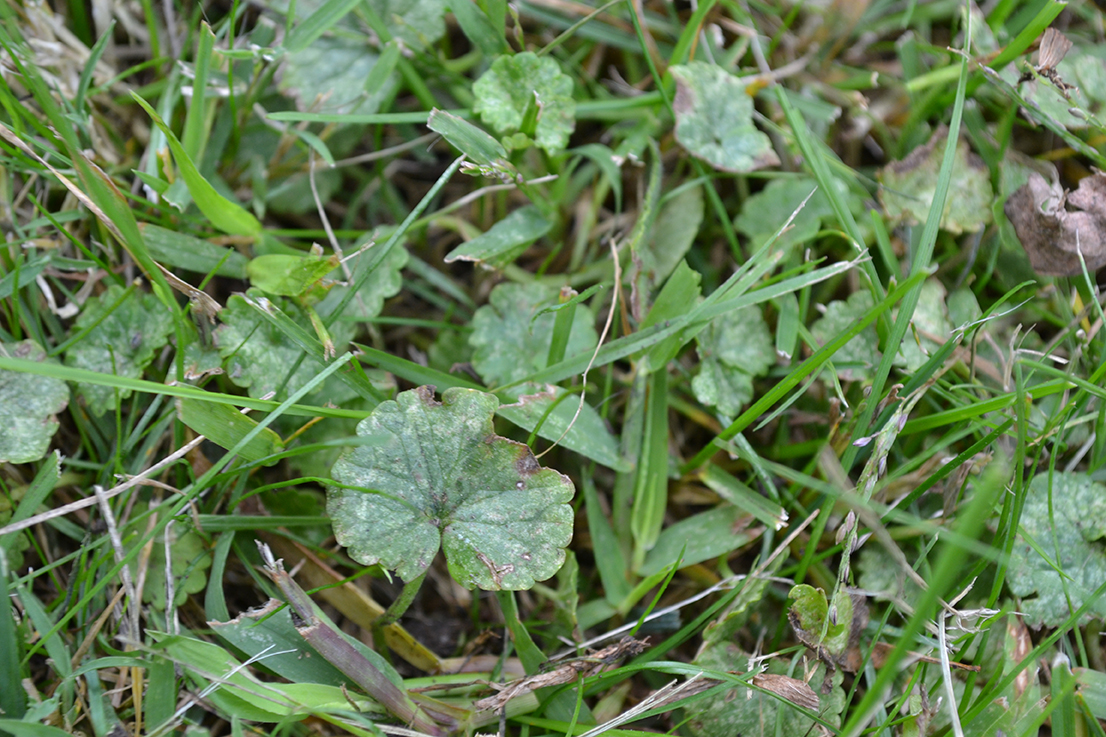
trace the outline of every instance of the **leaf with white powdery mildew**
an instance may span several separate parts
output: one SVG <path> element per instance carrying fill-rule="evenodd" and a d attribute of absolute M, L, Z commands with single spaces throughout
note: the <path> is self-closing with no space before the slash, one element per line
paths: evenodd
<path fill-rule="evenodd" d="M 572 481 L 554 470 L 541 467 L 526 446 L 495 435 L 492 420 L 499 403 L 493 395 L 457 387 L 444 391 L 441 403 L 434 400 L 431 387 L 419 387 L 381 404 L 358 427 L 358 434 L 385 437 L 382 445 L 357 447 L 345 455 L 332 468 L 332 477 L 343 486 L 328 487 L 327 511 L 332 520 L 336 537 L 352 558 L 365 565 L 381 564 L 409 582 L 426 572 L 440 546 L 445 553 L 451 577 L 463 586 L 494 590 L 522 590 L 553 575 L 565 560 L 565 548 L 572 536 Z"/>
<path fill-rule="evenodd" d="M 90 300 L 76 322 L 77 331 L 91 329 L 65 353 L 65 365 L 130 378 L 140 378 L 156 352 L 165 345 L 172 327 L 172 317 L 167 309 L 155 296 L 134 291 L 124 297 L 124 288 L 114 284 L 98 297 Z M 131 390 L 91 384 L 80 384 L 79 391 L 85 398 L 92 413 L 99 416 L 116 407 L 116 390 L 120 400 L 130 396 Z M 105 315 L 122 297 L 122 302 L 109 314 Z"/>
<path fill-rule="evenodd" d="M 472 361 L 474 367 L 487 384 L 499 385 L 522 379 L 546 366 L 556 315 L 547 312 L 533 319 L 542 307 L 556 304 L 558 290 L 536 283 L 523 285 L 504 283 L 492 289 L 488 304 L 477 310 L 472 321 L 473 331 L 468 341 L 475 350 Z M 578 304 L 565 354 L 566 359 L 593 350 L 598 340 L 590 309 Z"/>
<path fill-rule="evenodd" d="M 677 120 L 675 134 L 678 142 L 691 153 L 723 171 L 742 173 L 780 164 L 769 138 L 755 127 L 752 120 L 754 106 L 743 82 L 719 67 L 702 62 L 693 62 L 686 65 L 674 65 L 670 69 L 677 82 L 677 94 L 673 105 Z"/>
<path fill-rule="evenodd" d="M 59 379 L 20 372 L 0 370 L 0 462 L 25 463 L 39 460 L 47 453 L 51 439 L 60 426 L 55 415 L 67 406 L 70 393 L 65 382 Z M 0 356 L 39 362 L 47 362 L 45 350 L 34 341 L 27 340 L 16 343 L 0 343 Z"/>
<path fill-rule="evenodd" d="M 1089 595 L 1106 580 L 1106 486 L 1081 473 L 1054 473 L 1051 479 L 1047 472 L 1036 476 L 1030 484 L 1020 522 L 1018 539 L 1012 551 L 1007 580 L 1011 591 L 1021 599 L 1020 609 L 1031 626 L 1060 626 L 1070 615 L 1073 609 L 1082 606 Z M 1080 621 L 1082 625 L 1092 618 L 1106 618 L 1106 600 L 1099 597 Z"/>

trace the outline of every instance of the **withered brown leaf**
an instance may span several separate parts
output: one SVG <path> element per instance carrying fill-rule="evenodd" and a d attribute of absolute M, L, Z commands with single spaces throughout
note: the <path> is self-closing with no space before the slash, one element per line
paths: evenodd
<path fill-rule="evenodd" d="M 1051 184 L 1038 173 L 1031 174 L 1026 184 L 1010 194 L 1003 211 L 1013 225 L 1035 271 L 1043 275 L 1058 276 L 1074 276 L 1083 273 L 1078 255 L 1081 251 L 1088 271 L 1092 272 L 1106 265 L 1106 174 L 1098 171 L 1080 181 L 1078 189 L 1068 194 L 1057 184 Z"/>

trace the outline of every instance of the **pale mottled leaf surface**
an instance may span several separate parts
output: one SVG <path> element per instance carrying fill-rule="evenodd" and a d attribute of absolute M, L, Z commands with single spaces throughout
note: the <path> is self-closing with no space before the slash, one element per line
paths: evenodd
<path fill-rule="evenodd" d="M 68 405 L 69 389 L 63 380 L 28 373 L 0 370 L 0 462 L 25 463 L 39 460 L 45 456 L 52 438 L 59 426 L 56 415 Z M 15 343 L 0 343 L 0 356 L 39 362 L 47 361 L 45 350 L 34 341 L 27 340 Z"/>
<path fill-rule="evenodd" d="M 834 300 L 828 305 L 823 316 L 811 326 L 811 332 L 819 345 L 823 345 L 839 334 L 851 328 L 874 305 L 871 296 L 866 290 L 852 293 L 845 301 Z M 839 376 L 847 381 L 868 378 L 871 368 L 879 360 L 878 337 L 874 329 L 869 327 L 850 340 L 835 353 L 832 360 Z"/>
<path fill-rule="evenodd" d="M 523 123 L 526 108 L 536 96 L 536 104 L 540 107 L 535 134 L 535 143 L 549 153 L 556 153 L 564 149 L 575 126 L 575 102 L 572 97 L 573 80 L 563 73 L 555 60 L 549 57 L 539 57 L 530 51 L 499 58 L 473 85 L 473 93 L 477 97 L 472 110 L 498 133 L 505 134 L 518 131 Z"/>
<path fill-rule="evenodd" d="M 892 162 L 880 170 L 880 178 L 883 185 L 878 192 L 889 219 L 914 224 L 925 223 L 932 204 L 947 138 L 947 128 L 937 131 L 928 143 L 917 148 L 901 161 Z M 993 193 L 988 169 L 980 157 L 971 152 L 965 139 L 962 135 L 957 141 L 950 185 L 950 191 L 941 220 L 941 228 L 955 234 L 978 231 L 990 222 Z"/>
<path fill-rule="evenodd" d="M 248 389 L 250 396 L 259 397 L 278 390 L 277 399 L 286 397 L 303 386 L 325 367 L 313 357 L 305 356 L 297 368 L 288 376 L 289 372 L 303 354 L 302 349 L 296 345 L 276 326 L 261 315 L 239 294 L 229 298 L 225 309 L 220 312 L 220 318 L 223 323 L 215 332 L 215 340 L 220 354 L 225 359 L 227 376 L 237 385 Z M 305 312 L 290 300 L 274 299 L 273 303 L 308 332 L 313 330 Z M 336 346 L 343 346 L 352 337 L 352 324 L 338 321 L 329 330 Z M 331 401 L 338 402 L 353 395 L 348 390 L 340 396 L 333 397 Z M 327 382 L 327 387 L 338 386 L 338 381 Z"/>
<path fill-rule="evenodd" d="M 723 315 L 713 321 L 697 338 L 698 352 L 702 362 L 699 374 L 692 380 L 692 388 L 697 398 L 706 405 L 716 407 L 719 412 L 728 417 L 734 417 L 752 397 L 754 376 L 764 375 L 776 361 L 773 339 L 759 308 L 752 306 Z"/>
<path fill-rule="evenodd" d="M 1032 626 L 1058 626 L 1106 580 L 1106 486 L 1080 473 L 1056 473 L 1052 475 L 1051 494 L 1049 473 L 1044 472 L 1037 475 L 1030 483 L 1020 521 L 1020 532 L 1012 553 L 1007 579 L 1011 591 L 1021 599 L 1019 609 L 1025 613 L 1026 622 Z M 1088 614 L 1080 622 L 1106 617 L 1106 599 L 1100 598 L 1092 603 Z M 1027 538 L 1032 538 L 1036 544 L 1051 560 L 1047 560 L 1029 544 Z M 1062 581 L 1057 569 L 1068 578 Z"/>
<path fill-rule="evenodd" d="M 677 93 L 674 105 L 677 120 L 675 133 L 677 140 L 686 150 L 720 170 L 737 173 L 751 171 L 780 163 L 767 136 L 757 129 L 753 122 L 754 105 L 743 81 L 714 65 L 701 62 L 693 62 L 686 65 L 676 65 L 669 68 L 677 82 Z"/>
<path fill-rule="evenodd" d="M 558 290 L 537 283 L 519 284 L 503 283 L 492 289 L 488 304 L 477 310 L 472 321 L 473 329 L 468 341 L 475 350 L 472 360 L 474 368 L 489 385 L 505 384 L 523 378 L 546 366 L 556 316 L 548 312 L 532 319 L 542 308 L 556 304 Z M 578 305 L 565 354 L 565 359 L 593 350 L 598 339 L 591 311 L 584 305 Z"/>
<path fill-rule="evenodd" d="M 164 346 L 172 329 L 172 318 L 167 308 L 153 295 L 133 290 L 111 314 L 104 315 L 124 295 L 124 288 L 113 284 L 101 296 L 90 299 L 76 322 L 76 330 L 92 329 L 66 352 L 65 362 L 68 366 L 135 379 L 140 378 L 158 350 Z M 116 390 L 120 399 L 129 397 L 132 390 L 82 383 L 78 388 L 93 414 L 100 415 L 116 407 Z"/>
<path fill-rule="evenodd" d="M 352 488 L 328 487 L 328 514 L 332 518 L 336 536 L 352 558 L 366 565 L 379 564 L 409 581 L 424 573 L 440 547 L 444 549 L 451 576 L 464 586 L 489 590 L 524 589 L 553 575 L 564 561 L 564 549 L 572 536 L 572 482 L 557 472 L 540 466 L 526 446 L 495 435 L 491 421 L 500 402 L 491 394 L 456 388 L 445 391 L 439 404 L 428 387 L 399 393 L 395 401 L 382 402 L 358 427 L 358 434 L 385 437 L 383 445 L 358 447 L 342 457 L 331 470 L 334 480 Z"/>

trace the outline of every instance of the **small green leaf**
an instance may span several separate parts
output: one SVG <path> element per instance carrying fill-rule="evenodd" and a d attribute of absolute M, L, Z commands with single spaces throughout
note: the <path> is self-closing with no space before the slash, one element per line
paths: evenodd
<path fill-rule="evenodd" d="M 395 401 L 382 402 L 358 427 L 358 434 L 388 437 L 383 445 L 358 447 L 341 458 L 332 469 L 334 479 L 348 488 L 328 487 L 328 510 L 337 538 L 352 558 L 366 565 L 381 564 L 409 582 L 426 572 L 439 548 L 443 548 L 452 578 L 464 586 L 493 590 L 522 590 L 553 575 L 561 566 L 572 531 L 571 499 L 575 490 L 567 477 L 538 465 L 528 447 L 495 435 L 491 421 L 500 402 L 491 394 L 453 387 L 442 394 L 442 403 L 435 402 L 430 387 L 400 393 Z"/>
<path fill-rule="evenodd" d="M 387 252 L 372 274 L 361 280 L 361 275 L 370 266 L 374 255 L 372 247 L 359 256 L 348 261 L 351 277 L 348 281 L 354 283 L 361 281 L 361 285 L 356 296 L 347 304 L 342 313 L 342 318 L 346 320 L 368 320 L 374 318 L 380 314 L 385 300 L 399 293 L 403 284 L 402 271 L 409 261 L 409 253 L 403 245 L 397 244 Z M 318 305 L 318 314 L 332 314 L 344 299 L 345 293 L 350 287 L 340 284 L 331 288 L 326 297 Z M 341 278 L 341 272 L 335 272 L 331 278 Z"/>
<path fill-rule="evenodd" d="M 502 34 L 497 32 L 484 10 L 471 0 L 449 0 L 450 7 L 463 33 L 488 58 L 510 51 Z"/>
<path fill-rule="evenodd" d="M 234 447 L 242 438 L 256 427 L 258 423 L 229 405 L 182 398 L 177 400 L 178 415 L 182 423 L 226 450 Z M 269 428 L 265 428 L 252 441 L 239 451 L 242 458 L 248 461 L 256 461 L 282 451 L 284 447 L 281 437 Z"/>
<path fill-rule="evenodd" d="M 153 295 L 132 291 L 124 297 L 124 288 L 114 284 L 99 296 L 89 300 L 76 322 L 77 331 L 91 329 L 65 352 L 65 365 L 130 378 L 140 378 L 158 350 L 164 346 L 172 329 L 172 317 L 167 308 Z M 81 384 L 79 390 L 94 415 L 101 415 L 116 407 L 116 390 L 108 386 Z M 119 389 L 120 400 L 130 396 L 132 389 Z M 121 302 L 111 313 L 106 314 L 117 302 Z"/>
<path fill-rule="evenodd" d="M 677 94 L 673 105 L 677 120 L 675 133 L 677 141 L 688 151 L 718 169 L 729 172 L 742 173 L 780 164 L 769 138 L 753 125 L 754 106 L 743 82 L 719 67 L 703 62 L 693 62 L 686 65 L 671 66 L 670 70 L 677 81 Z"/>
<path fill-rule="evenodd" d="M 521 284 L 503 283 L 492 289 L 488 304 L 478 309 L 472 319 L 473 331 L 468 340 L 475 350 L 472 360 L 473 366 L 488 385 L 501 385 L 521 379 L 545 367 L 551 341 L 555 315 L 548 313 L 530 319 L 543 306 L 556 303 L 558 290 L 537 283 Z M 584 305 L 578 305 L 566 352 L 566 359 L 592 351 L 598 340 L 591 311 Z"/>
<path fill-rule="evenodd" d="M 545 219 L 536 206 L 528 205 L 512 212 L 505 218 L 494 224 L 488 231 L 457 247 L 444 258 L 446 264 L 458 260 L 469 261 L 483 264 L 494 269 L 501 269 L 512 263 L 528 246 L 551 230 L 553 224 Z"/>
<path fill-rule="evenodd" d="M 927 144 L 917 148 L 901 161 L 892 162 L 880 170 L 881 187 L 878 194 L 888 216 L 893 222 L 924 223 L 932 206 L 939 171 L 944 154 L 948 131 L 941 126 Z M 990 222 L 993 193 L 987 167 L 980 157 L 971 152 L 964 137 L 959 137 L 956 148 L 949 193 L 942 216 L 940 227 L 954 234 L 978 231 Z"/>
<path fill-rule="evenodd" d="M 296 297 L 304 295 L 316 287 L 325 276 L 339 266 L 337 256 L 323 257 L 313 254 L 303 256 L 284 254 L 270 254 L 253 258 L 248 264 L 247 269 L 251 283 L 256 287 L 272 295 L 291 296 Z"/>
<path fill-rule="evenodd" d="M 0 370 L 0 462 L 25 463 L 39 460 L 45 456 L 52 438 L 59 426 L 55 415 L 67 406 L 69 399 L 69 389 L 63 380 L 28 373 Z M 16 343 L 0 343 L 0 355 L 39 362 L 47 361 L 45 350 L 37 342 L 26 340 Z"/>
<path fill-rule="evenodd" d="M 1106 485 L 1093 481 L 1084 473 L 1043 473 L 1036 475 L 1030 484 L 1021 516 L 1018 539 L 1012 551 L 1007 580 L 1011 591 L 1021 599 L 1019 609 L 1025 613 L 1026 623 L 1033 627 L 1043 626 L 1056 627 L 1063 623 L 1106 578 L 1106 550 L 1102 544 L 1106 534 Z M 1106 619 L 1106 600 L 1100 599 L 1094 602 L 1079 623 L 1084 624 L 1093 618 Z"/>
<path fill-rule="evenodd" d="M 689 188 L 665 201 L 652 226 L 643 245 L 637 252 L 640 259 L 639 269 L 648 288 L 653 289 L 665 281 L 685 256 L 697 237 L 703 218 L 703 194 L 701 186 Z"/>
<path fill-rule="evenodd" d="M 753 377 L 765 374 L 775 363 L 776 358 L 772 336 L 758 307 L 754 306 L 724 314 L 711 322 L 707 329 L 697 336 L 697 348 L 701 361 L 700 373 L 692 380 L 692 389 L 699 401 L 706 405 L 716 407 L 719 413 L 727 417 L 734 417 L 753 396 Z"/>
<path fill-rule="evenodd" d="M 477 97 L 472 109 L 499 134 L 521 132 L 532 135 L 537 145 L 552 155 L 564 149 L 575 126 L 575 102 L 572 97 L 573 80 L 563 73 L 555 60 L 549 57 L 539 57 L 530 51 L 508 56 L 500 56 L 492 65 L 473 85 L 473 93 Z M 535 105 L 538 109 L 536 129 L 533 133 L 522 129 L 527 108 Z"/>
<path fill-rule="evenodd" d="M 745 201 L 740 214 L 735 221 L 735 228 L 749 238 L 753 249 L 759 248 L 780 229 L 813 191 L 817 185 L 814 179 L 789 177 L 770 181 L 765 188 Z M 828 198 L 823 192 L 815 192 L 803 208 L 796 214 L 789 227 L 775 242 L 781 248 L 810 241 L 817 235 L 824 221 L 832 218 L 834 214 Z M 835 179 L 842 196 L 848 197 L 847 186 Z"/>
<path fill-rule="evenodd" d="M 263 230 L 261 223 L 249 212 L 237 203 L 227 199 L 217 191 L 200 173 L 185 151 L 176 136 L 149 104 L 135 93 L 131 96 L 147 113 L 165 136 L 182 178 L 196 204 L 213 226 L 231 235 L 258 236 Z"/>

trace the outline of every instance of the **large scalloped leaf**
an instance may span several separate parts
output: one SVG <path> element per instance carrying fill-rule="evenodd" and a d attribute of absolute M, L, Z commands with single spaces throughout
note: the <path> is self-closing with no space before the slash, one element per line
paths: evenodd
<path fill-rule="evenodd" d="M 500 56 L 492 65 L 472 86 L 476 99 L 472 110 L 481 116 L 482 120 L 501 134 L 520 132 L 527 106 L 534 103 L 539 109 L 534 138 L 536 144 L 552 155 L 564 149 L 575 126 L 575 102 L 572 97 L 572 79 L 562 72 L 556 61 L 549 57 L 539 57 L 531 51 L 517 54 Z"/>
<path fill-rule="evenodd" d="M 720 170 L 738 173 L 747 172 L 780 163 L 767 136 L 753 125 L 754 106 L 743 82 L 719 67 L 702 62 L 693 62 L 686 65 L 675 65 L 669 68 L 677 82 L 677 94 L 673 105 L 677 121 L 675 132 L 677 140 L 686 150 Z"/>
<path fill-rule="evenodd" d="M 0 462 L 25 463 L 39 460 L 47 453 L 51 439 L 60 426 L 55 415 L 67 406 L 70 393 L 65 382 L 59 379 L 12 371 L 0 371 Z M 16 343 L 0 343 L 0 355 L 40 362 L 47 361 L 44 349 L 36 341 L 26 340 Z"/>
<path fill-rule="evenodd" d="M 1026 622 L 1032 626 L 1060 626 L 1106 578 L 1106 485 L 1092 481 L 1087 475 L 1079 473 L 1053 473 L 1051 495 L 1049 489 L 1050 475 L 1046 472 L 1036 476 L 1030 484 L 1020 522 L 1018 540 L 1012 551 L 1007 580 L 1011 591 L 1022 599 L 1019 609 L 1025 613 Z M 1106 600 L 1098 599 L 1079 623 L 1085 623 L 1093 617 L 1106 618 Z M 1067 580 L 1062 582 L 1060 570 Z"/>
<path fill-rule="evenodd" d="M 387 438 L 382 445 L 357 447 L 346 454 L 332 468 L 333 478 L 345 487 L 329 487 L 327 508 L 337 539 L 354 559 L 366 565 L 381 564 L 409 582 L 428 569 L 440 546 L 444 549 L 451 576 L 463 586 L 494 590 L 523 590 L 553 575 L 563 563 L 572 532 L 571 499 L 575 491 L 570 480 L 554 470 L 541 467 L 526 446 L 495 435 L 491 421 L 500 402 L 491 394 L 456 387 L 444 391 L 441 402 L 434 401 L 432 388 L 422 387 L 399 394 L 395 401 L 382 402 L 358 427 L 358 434 Z"/>
<path fill-rule="evenodd" d="M 90 300 L 76 322 L 77 331 L 91 329 L 66 352 L 65 365 L 130 378 L 140 378 L 145 368 L 153 360 L 154 354 L 164 346 L 172 329 L 172 317 L 168 310 L 154 295 L 133 291 L 124 297 L 124 287 L 113 285 L 99 296 Z M 130 396 L 131 390 L 91 384 L 79 384 L 79 391 L 85 398 L 92 413 L 99 416 L 116 407 L 116 390 L 120 400 Z M 107 315 L 109 310 L 122 299 L 121 303 Z"/>
<path fill-rule="evenodd" d="M 546 366 L 556 316 L 548 312 L 532 319 L 541 307 L 555 304 L 557 289 L 536 283 L 522 284 L 503 283 L 495 287 L 490 294 L 489 303 L 476 311 L 472 321 L 473 331 L 468 340 L 475 350 L 472 361 L 474 367 L 488 385 L 501 385 L 523 378 Z M 590 309 L 582 304 L 577 306 L 564 358 L 592 351 L 598 340 Z"/>

